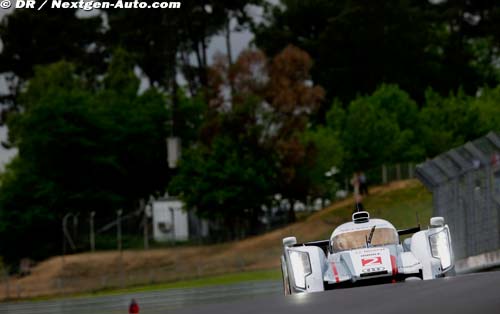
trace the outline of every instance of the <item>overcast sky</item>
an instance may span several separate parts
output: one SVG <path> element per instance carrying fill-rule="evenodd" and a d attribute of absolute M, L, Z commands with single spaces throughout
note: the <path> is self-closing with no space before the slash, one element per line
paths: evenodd
<path fill-rule="evenodd" d="M 233 58 L 235 57 L 243 50 L 248 47 L 249 44 L 253 38 L 253 34 L 247 31 L 240 32 L 233 32 L 231 39 L 232 51 Z M 220 52 L 225 53 L 226 49 L 225 38 L 221 35 L 213 38 L 210 43 L 208 50 L 208 55 L 210 61 L 216 52 Z M 7 150 L 0 146 L 0 171 L 3 170 L 6 163 L 11 160 L 11 158 L 17 154 L 16 149 Z M 250 8 L 252 14 L 258 21 L 260 18 L 261 12 L 260 8 Z M 0 93 L 4 94 L 7 92 L 4 78 L 0 76 Z M 7 131 L 6 127 L 0 127 L 0 140 L 5 140 L 7 136 Z M 0 9 L 0 22 L 4 16 L 12 11 L 12 9 L 4 10 L 6 9 Z M 142 88 L 147 87 L 147 83 L 143 79 L 142 84 Z M 1 42 L 0 44 L 0 50 L 1 48 Z"/>

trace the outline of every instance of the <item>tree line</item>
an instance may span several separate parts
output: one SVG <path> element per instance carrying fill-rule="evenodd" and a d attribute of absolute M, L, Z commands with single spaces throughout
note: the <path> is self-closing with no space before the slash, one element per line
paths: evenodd
<path fill-rule="evenodd" d="M 500 127 L 500 92 L 498 70 L 499 6 L 489 2 L 446 1 L 435 3 L 409 0 L 390 2 L 282 0 L 279 6 L 257 1 L 183 1 L 181 10 L 107 10 L 101 16 L 79 17 L 75 10 L 50 11 L 17 10 L 1 20 L 0 37 L 4 46 L 0 54 L 0 67 L 10 90 L 3 98 L 2 121 L 9 127 L 9 139 L 2 145 L 17 148 L 19 153 L 0 176 L 0 255 L 10 262 L 22 257 L 42 258 L 61 251 L 60 219 L 69 211 L 87 213 L 94 210 L 103 219 L 112 219 L 117 208 L 132 212 L 142 199 L 167 192 L 182 197 L 189 209 L 219 225 L 221 239 L 234 239 L 258 232 L 265 210 L 277 205 L 277 195 L 290 201 L 288 220 L 295 221 L 294 204 L 313 198 L 332 198 L 342 176 L 393 162 L 418 162 Z M 233 57 L 230 38 L 235 25 L 255 33 L 254 46 Z M 177 170 L 167 168 L 165 138 L 174 134 L 182 139 L 183 153 Z M 208 61 L 207 47 L 215 34 L 225 34 L 227 50 Z M 264 21 L 259 23 L 252 19 L 250 7 L 264 11 Z M 149 82 L 149 89 L 139 91 L 138 72 Z M 333 166 L 342 172 L 335 178 L 324 176 Z"/>

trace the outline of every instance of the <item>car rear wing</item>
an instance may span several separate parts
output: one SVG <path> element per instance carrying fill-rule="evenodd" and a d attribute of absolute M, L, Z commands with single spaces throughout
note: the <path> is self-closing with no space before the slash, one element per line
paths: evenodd
<path fill-rule="evenodd" d="M 397 231 L 399 236 L 413 234 L 418 232 L 421 231 L 421 226 L 419 222 L 419 216 L 417 211 L 416 214 L 416 220 L 417 226 L 415 227 L 399 230 Z"/>
<path fill-rule="evenodd" d="M 315 241 L 303 243 L 298 243 L 293 245 L 292 247 L 309 246 L 315 246 L 321 248 L 325 254 L 327 254 L 330 243 L 330 241 L 328 240 L 322 240 L 318 241 Z"/>
<path fill-rule="evenodd" d="M 417 227 L 414 227 L 406 229 L 399 230 L 397 231 L 399 236 L 411 234 L 413 234 L 417 232 L 421 231 L 421 228 L 419 224 Z"/>

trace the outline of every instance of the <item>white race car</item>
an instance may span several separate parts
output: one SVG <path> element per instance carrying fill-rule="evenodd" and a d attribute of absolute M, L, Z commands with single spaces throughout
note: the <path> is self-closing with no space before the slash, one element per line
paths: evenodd
<path fill-rule="evenodd" d="M 420 226 L 399 231 L 388 221 L 380 219 L 370 219 L 369 212 L 361 211 L 352 214 L 352 222 L 344 223 L 334 230 L 329 240 L 320 241 L 298 244 L 295 237 L 288 237 L 283 239 L 284 252 L 281 258 L 284 291 L 285 295 L 308 292 L 314 292 L 346 287 L 402 281 L 412 278 L 416 278 L 425 280 L 443 277 L 451 272 L 454 267 L 454 260 L 449 229 L 442 217 L 434 217 L 430 219 L 430 227 L 426 230 L 420 230 Z M 399 235 L 414 234 L 400 243 Z"/>

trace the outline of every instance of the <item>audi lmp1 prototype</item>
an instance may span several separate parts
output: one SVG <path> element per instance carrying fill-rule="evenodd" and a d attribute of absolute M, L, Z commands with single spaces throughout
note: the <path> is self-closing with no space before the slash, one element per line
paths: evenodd
<path fill-rule="evenodd" d="M 365 211 L 360 211 L 352 214 L 352 222 L 345 223 L 337 227 L 333 232 L 329 240 L 318 241 L 299 244 L 295 237 L 288 237 L 283 239 L 284 252 L 281 258 L 284 291 L 285 295 L 308 292 L 314 292 L 346 287 L 403 281 L 409 278 L 416 278 L 425 280 L 443 277 L 450 273 L 454 267 L 454 261 L 449 228 L 445 223 L 443 217 L 434 217 L 430 219 L 430 225 L 427 230 L 420 230 L 420 226 L 399 231 L 388 221 L 381 219 L 370 219 L 369 213 Z M 400 243 L 399 236 L 414 234 Z"/>

